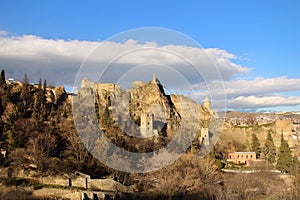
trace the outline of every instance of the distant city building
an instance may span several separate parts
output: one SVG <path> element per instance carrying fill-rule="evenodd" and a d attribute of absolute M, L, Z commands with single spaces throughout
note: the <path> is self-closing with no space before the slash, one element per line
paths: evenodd
<path fill-rule="evenodd" d="M 14 83 L 15 79 L 14 81 L 14 78 L 10 77 L 7 79 L 9 82 L 10 83 Z"/>
<path fill-rule="evenodd" d="M 257 161 L 256 160 L 256 153 L 254 152 L 236 152 L 232 153 L 228 153 L 227 162 L 233 162 L 235 164 L 244 164 L 248 166 L 253 162 Z"/>

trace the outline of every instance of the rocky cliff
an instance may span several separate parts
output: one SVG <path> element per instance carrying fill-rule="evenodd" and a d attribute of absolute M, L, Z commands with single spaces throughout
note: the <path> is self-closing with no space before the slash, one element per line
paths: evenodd
<path fill-rule="evenodd" d="M 81 94 L 86 93 L 82 91 L 92 92 L 95 96 L 96 108 L 101 128 L 105 130 L 109 127 L 116 125 L 124 131 L 124 132 L 129 131 L 141 132 L 141 127 L 150 125 L 150 129 L 154 133 L 170 137 L 171 138 L 175 135 L 178 128 L 184 124 L 192 129 L 198 129 L 192 131 L 198 131 L 203 127 L 208 128 L 211 117 L 211 110 L 208 109 L 189 98 L 179 95 L 166 95 L 163 87 L 159 81 L 154 76 L 153 80 L 145 83 L 138 81 L 133 82 L 132 87 L 126 91 L 122 90 L 119 86 L 112 86 L 113 90 L 101 86 L 102 83 L 91 83 L 85 78 L 82 87 Z M 192 126 L 197 122 L 197 128 Z M 145 124 L 141 121 L 147 120 Z"/>

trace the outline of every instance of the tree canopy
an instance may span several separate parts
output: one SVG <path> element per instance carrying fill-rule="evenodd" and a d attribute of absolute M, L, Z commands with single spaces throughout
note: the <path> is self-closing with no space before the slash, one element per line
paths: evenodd
<path fill-rule="evenodd" d="M 279 148 L 278 154 L 278 158 L 276 168 L 282 172 L 283 173 L 289 173 L 293 164 L 293 160 L 291 152 L 289 145 L 285 139 L 284 141 L 283 133 L 281 133 L 281 144 Z"/>
<path fill-rule="evenodd" d="M 260 143 L 258 138 L 256 134 L 254 133 L 252 133 L 251 149 L 252 151 L 256 153 L 256 157 L 259 158 L 260 158 L 261 150 Z"/>
<path fill-rule="evenodd" d="M 276 149 L 274 144 L 272 134 L 271 136 L 271 131 L 269 131 L 265 142 L 264 148 L 264 152 L 265 160 L 270 163 L 275 163 L 276 159 Z"/>

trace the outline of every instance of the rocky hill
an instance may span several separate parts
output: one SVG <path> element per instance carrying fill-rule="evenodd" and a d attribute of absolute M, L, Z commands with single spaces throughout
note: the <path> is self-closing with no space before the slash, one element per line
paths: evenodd
<path fill-rule="evenodd" d="M 91 82 L 86 79 L 82 80 L 82 87 L 79 93 L 82 97 L 92 93 L 95 95 L 96 109 L 98 113 L 98 118 L 102 129 L 106 130 L 110 127 L 117 126 L 126 132 L 126 131 L 137 132 L 135 135 L 143 137 L 142 129 L 146 126 L 150 131 L 150 133 L 144 133 L 151 136 L 154 133 L 162 135 L 171 139 L 175 135 L 179 126 L 183 124 L 183 120 L 185 120 L 185 126 L 193 127 L 193 123 L 197 123 L 196 132 L 204 127 L 208 128 L 211 117 L 211 110 L 182 95 L 166 95 L 162 86 L 158 79 L 154 76 L 152 81 L 144 83 L 137 81 L 133 82 L 133 87 L 124 92 L 119 86 L 111 84 L 108 88 L 108 84 Z"/>
<path fill-rule="evenodd" d="M 26 169 L 33 168 L 41 173 L 69 173 L 76 170 L 98 177 L 106 176 L 114 173 L 90 155 L 78 136 L 78 130 L 74 123 L 75 109 L 84 109 L 83 115 L 79 116 L 80 121 L 84 122 L 91 112 L 94 116 L 93 120 L 99 125 L 106 135 L 115 145 L 131 152 L 151 152 L 162 148 L 172 140 L 180 129 L 184 129 L 182 137 L 191 132 L 197 133 L 194 145 L 200 147 L 201 128 L 208 127 L 211 116 L 211 111 L 208 107 L 198 104 L 190 99 L 180 95 L 169 95 L 165 94 L 163 87 L 157 78 L 145 83 L 139 81 L 133 82 L 133 87 L 125 91 L 120 86 L 109 83 L 94 83 L 87 80 L 82 80 L 82 87 L 77 94 L 68 94 L 62 86 L 48 86 L 46 81 L 39 80 L 38 84 L 29 84 L 26 74 L 23 82 L 5 80 L 5 75 L 2 71 L 0 79 L 0 146 L 2 154 L 0 158 L 2 166 L 11 167 L 17 166 Z M 77 97 L 81 97 L 79 106 L 72 104 Z M 92 97 L 92 101 L 84 101 L 87 96 Z M 90 127 L 81 127 L 88 131 Z"/>

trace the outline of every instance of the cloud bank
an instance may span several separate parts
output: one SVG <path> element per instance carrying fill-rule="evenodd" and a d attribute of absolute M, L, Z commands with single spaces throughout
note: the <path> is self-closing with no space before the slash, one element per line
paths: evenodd
<path fill-rule="evenodd" d="M 251 80 L 244 80 L 235 78 L 251 74 L 251 69 L 235 63 L 238 57 L 225 50 L 214 48 L 206 48 L 204 49 L 186 46 L 166 45 L 161 46 L 154 42 L 139 43 L 139 41 L 133 40 L 128 40 L 123 43 L 119 43 L 111 41 L 87 41 L 73 40 L 47 39 L 32 35 L 15 36 L 5 31 L 0 31 L 0 67 L 6 70 L 7 76 L 11 76 L 18 80 L 22 80 L 26 72 L 28 74 L 31 82 L 36 82 L 41 77 L 45 79 L 51 84 L 72 86 L 78 70 L 84 61 L 90 63 L 91 68 L 90 72 L 97 79 L 104 71 L 107 66 L 107 63 L 112 61 L 110 69 L 105 71 L 108 75 L 104 81 L 113 81 L 117 82 L 121 80 L 113 80 L 114 76 L 122 77 L 118 79 L 138 79 L 145 81 L 150 80 L 153 72 L 157 73 L 160 79 L 170 88 L 182 85 L 181 81 L 174 81 L 174 77 L 182 77 L 182 82 L 186 81 L 187 76 L 191 86 L 197 93 L 197 98 L 202 99 L 206 96 L 210 96 L 207 88 L 213 88 L 212 92 L 216 94 L 221 93 L 224 88 L 219 87 L 224 84 L 225 92 L 227 96 L 227 104 L 229 109 L 252 109 L 277 106 L 292 106 L 300 104 L 300 97 L 296 95 L 292 96 L 284 96 L 282 92 L 296 92 L 300 91 L 300 79 L 291 79 L 287 77 L 277 77 L 273 78 L 255 77 Z M 189 63 L 192 63 L 202 67 L 197 69 L 200 73 L 201 78 L 196 75 Z M 212 69 L 217 67 L 219 74 L 216 74 Z M 217 108 L 218 99 L 214 103 Z M 142 66 L 147 66 L 147 71 Z M 133 52 L 132 49 L 138 49 Z M 129 72 L 128 69 L 134 69 Z M 126 77 L 123 76 L 126 71 Z M 179 89 L 183 91 L 184 87 Z M 170 66 L 172 69 L 170 73 Z M 85 59 L 89 56 L 88 60 Z"/>

